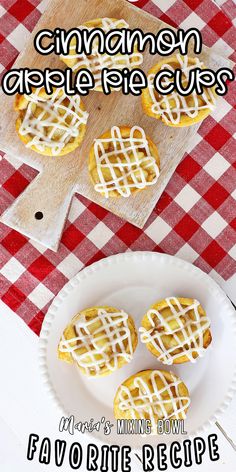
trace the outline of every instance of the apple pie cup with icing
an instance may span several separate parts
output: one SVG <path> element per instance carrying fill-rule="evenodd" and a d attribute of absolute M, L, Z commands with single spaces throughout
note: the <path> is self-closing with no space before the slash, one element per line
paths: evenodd
<path fill-rule="evenodd" d="M 89 377 L 99 377 L 111 374 L 131 361 L 135 350 L 137 346 L 138 338 L 137 333 L 133 319 L 130 315 L 123 311 L 109 306 L 98 306 L 89 308 L 81 311 L 75 315 L 64 331 L 60 340 L 58 347 L 58 358 L 64 361 L 76 365 L 81 373 Z"/>
<path fill-rule="evenodd" d="M 86 69 L 91 72 L 94 78 L 95 84 L 94 91 L 103 92 L 102 81 L 102 71 L 104 68 L 122 70 L 126 67 L 129 71 L 143 63 L 143 58 L 142 54 L 138 52 L 136 44 L 132 54 L 124 54 L 118 53 L 113 55 L 105 54 L 107 53 L 101 54 L 98 51 L 98 42 L 94 41 L 91 54 L 87 55 L 84 53 L 76 53 L 76 38 L 73 37 L 70 43 L 68 55 L 61 55 L 60 58 L 64 63 L 76 73 L 81 69 Z M 81 30 L 86 29 L 90 31 L 98 28 L 102 30 L 106 33 L 115 29 L 126 29 L 130 27 L 124 19 L 108 18 L 97 18 L 84 23 L 77 28 Z"/>
<path fill-rule="evenodd" d="M 128 126 L 114 126 L 98 138 L 95 139 L 90 151 L 89 158 L 89 172 L 95 191 L 96 191 L 107 198 L 128 197 L 155 184 L 158 179 L 160 171 L 160 160 L 157 148 L 150 137 L 146 136 L 145 131 L 141 128 L 137 126 L 130 127 Z"/>
<path fill-rule="evenodd" d="M 114 401 L 114 415 L 116 419 L 135 420 L 149 420 L 152 434 L 157 434 L 157 424 L 158 420 L 166 420 L 185 419 L 190 403 L 189 393 L 187 387 L 181 379 L 171 372 L 160 370 L 144 370 L 133 375 L 124 381 L 119 387 L 116 393 Z"/>
<path fill-rule="evenodd" d="M 158 120 L 160 120 L 166 125 L 174 127 L 187 127 L 203 120 L 215 109 L 216 103 L 216 96 L 214 88 L 203 88 L 203 94 L 199 95 L 195 90 L 190 94 L 186 96 L 182 96 L 175 90 L 167 95 L 162 95 L 154 88 L 154 78 L 159 71 L 166 70 L 173 72 L 177 69 L 181 69 L 184 77 L 182 81 L 184 88 L 186 87 L 190 70 L 196 68 L 205 69 L 204 64 L 197 58 L 185 56 L 178 54 L 159 62 L 150 69 L 148 73 L 148 87 L 142 91 L 142 106 L 145 114 Z M 165 77 L 161 83 L 164 88 L 171 83 L 173 79 Z"/>
<path fill-rule="evenodd" d="M 72 96 L 67 96 L 62 88 L 54 89 L 52 95 L 47 95 L 45 88 L 33 89 L 32 95 L 16 95 L 14 108 L 18 113 L 18 117 L 16 121 L 16 130 L 19 137 L 26 147 L 42 155 L 55 157 L 65 155 L 75 150 L 81 143 L 85 134 L 88 116 L 83 103 L 78 95 Z"/>
<path fill-rule="evenodd" d="M 210 328 L 210 321 L 199 301 L 189 298 L 184 298 L 170 297 L 163 300 L 157 301 L 148 311 L 144 316 L 141 323 L 142 327 L 139 330 L 141 334 L 141 342 L 145 344 L 148 350 L 162 363 L 168 365 L 190 362 L 194 363 L 198 357 L 202 357 L 205 353 L 212 340 Z"/>

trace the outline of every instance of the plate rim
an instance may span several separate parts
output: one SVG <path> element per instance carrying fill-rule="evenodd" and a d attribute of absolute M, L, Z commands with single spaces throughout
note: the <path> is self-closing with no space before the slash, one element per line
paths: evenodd
<path fill-rule="evenodd" d="M 136 251 L 132 252 L 120 253 L 106 257 L 87 266 L 80 271 L 66 283 L 54 298 L 44 318 L 39 336 L 38 359 L 38 366 L 44 386 L 55 407 L 61 412 L 63 417 L 68 414 L 57 394 L 49 375 L 47 364 L 47 351 L 48 337 L 56 314 L 59 307 L 70 292 L 83 280 L 88 277 L 92 273 L 96 272 L 109 265 L 118 263 L 122 261 L 146 259 L 163 259 L 169 264 L 173 264 L 180 268 L 184 268 L 193 273 L 199 278 L 204 277 L 208 286 L 217 291 L 220 298 L 221 307 L 223 305 L 232 324 L 232 333 L 236 342 L 236 318 L 235 311 L 230 300 L 220 286 L 206 273 L 189 262 L 172 255 L 162 253 L 147 251 Z M 235 360 L 232 379 L 227 392 L 219 407 L 203 424 L 194 430 L 188 433 L 187 437 L 192 438 L 206 432 L 212 425 L 222 417 L 236 393 L 236 362 Z M 98 442 L 103 443 L 102 439 L 96 438 Z"/>

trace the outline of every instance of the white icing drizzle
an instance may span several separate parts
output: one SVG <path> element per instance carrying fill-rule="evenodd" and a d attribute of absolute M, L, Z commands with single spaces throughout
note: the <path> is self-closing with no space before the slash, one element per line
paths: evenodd
<path fill-rule="evenodd" d="M 109 371 L 113 372 L 119 367 L 118 363 L 119 359 L 123 359 L 127 362 L 130 362 L 133 356 L 133 350 L 131 334 L 128 324 L 128 314 L 123 311 L 112 313 L 108 313 L 105 309 L 101 308 L 93 319 L 86 320 L 85 316 L 80 315 L 74 326 L 77 336 L 68 340 L 63 335 L 59 345 L 60 352 L 67 352 L 71 354 L 75 362 L 84 370 L 87 375 L 99 375 L 105 365 Z M 83 348 L 83 352 L 79 354 L 78 349 Z M 99 323 L 99 327 L 95 326 Z M 71 345 L 76 342 L 76 345 Z"/>
<path fill-rule="evenodd" d="M 76 138 L 80 133 L 80 126 L 87 123 L 88 113 L 81 108 L 81 100 L 79 95 L 71 96 L 67 96 L 62 89 L 56 89 L 54 93 L 45 97 L 39 95 L 41 89 L 37 89 L 36 92 L 28 96 L 24 94 L 24 98 L 28 101 L 26 112 L 19 130 L 21 135 L 31 135 L 32 139 L 26 144 L 26 147 L 35 146 L 39 152 L 44 152 L 46 148 L 50 148 L 55 156 L 59 154 L 70 140 L 72 138 Z M 41 112 L 38 117 L 35 117 L 34 112 L 35 105 L 40 108 Z M 68 99 L 69 103 L 65 107 L 63 100 Z M 69 117 L 69 123 L 65 122 Z M 63 114 L 60 112 L 66 112 Z"/>
<path fill-rule="evenodd" d="M 154 85 L 153 83 L 155 74 L 150 74 L 148 77 L 148 86 L 150 95 L 153 103 L 152 106 L 152 112 L 162 117 L 166 123 L 179 124 L 181 119 L 181 115 L 185 114 L 189 117 L 194 118 L 198 115 L 200 110 L 208 109 L 213 110 L 215 109 L 216 100 L 214 94 L 210 88 L 204 91 L 200 98 L 203 100 L 204 104 L 199 104 L 198 100 L 198 96 L 195 90 L 186 97 L 179 95 L 175 90 L 170 94 L 164 96 L 159 94 L 159 99 L 156 98 Z M 177 53 L 176 57 L 179 63 L 179 67 L 182 71 L 185 77 L 182 81 L 182 85 L 189 80 L 189 71 L 196 68 L 202 68 L 204 64 L 197 58 L 195 58 L 195 64 L 188 65 L 188 56 L 182 56 Z M 173 73 L 175 69 L 169 64 L 163 64 L 160 70 L 169 70 Z M 171 79 L 165 77 L 162 82 L 165 87 L 171 83 Z M 187 101 L 191 96 L 191 103 L 190 107 L 187 102 Z M 174 107 L 170 107 L 170 103 L 174 103 Z M 161 107 L 164 105 L 165 108 Z"/>
<path fill-rule="evenodd" d="M 98 41 L 94 40 L 93 44 L 92 55 L 88 57 L 85 53 L 79 54 L 73 54 L 76 48 L 76 45 L 70 45 L 70 55 L 61 55 L 61 58 L 72 59 L 77 59 L 76 63 L 73 65 L 72 70 L 76 72 L 78 68 L 86 68 L 93 74 L 95 82 L 95 88 L 101 87 L 102 83 L 101 78 L 101 72 L 104 68 L 121 70 L 125 68 L 131 69 L 143 63 L 143 57 L 141 53 L 135 52 L 129 55 L 118 54 L 111 56 L 107 54 L 100 54 L 98 51 Z M 108 18 L 101 18 L 101 29 L 106 33 L 114 29 L 126 29 L 130 27 L 124 19 L 115 20 Z M 78 28 L 81 29 L 86 29 L 90 31 L 95 28 L 83 25 Z M 115 40 L 112 41 L 114 44 Z"/>
<path fill-rule="evenodd" d="M 95 186 L 95 190 L 105 195 L 106 199 L 109 197 L 109 193 L 115 190 L 123 197 L 129 197 L 131 194 L 131 189 L 142 189 L 156 183 L 159 176 L 159 169 L 155 159 L 150 153 L 149 145 L 144 130 L 136 125 L 130 131 L 130 136 L 127 138 L 123 138 L 119 127 L 114 126 L 111 130 L 111 137 L 106 139 L 95 139 L 94 146 L 94 151 L 99 181 Z M 152 181 L 147 181 L 148 173 L 148 169 L 154 176 Z M 113 149 L 109 152 L 105 149 L 104 144 L 112 145 Z M 110 180 L 104 179 L 104 172 L 109 171 Z M 137 131 L 139 132 L 139 137 L 134 136 Z"/>
<path fill-rule="evenodd" d="M 185 419 L 186 415 L 185 412 L 190 403 L 190 398 L 187 396 L 181 396 L 179 392 L 179 386 L 182 382 L 181 379 L 177 378 L 170 372 L 171 380 L 169 384 L 162 371 L 153 370 L 150 375 L 148 382 L 137 374 L 133 382 L 132 388 L 128 388 L 127 386 L 121 385 L 118 395 L 119 409 L 124 412 L 130 412 L 132 419 L 147 419 L 147 415 L 151 422 L 152 433 L 156 434 L 157 420 L 160 419 Z M 162 381 L 163 387 L 158 390 L 157 383 L 158 379 Z M 138 389 L 134 396 L 133 389 Z"/>
<path fill-rule="evenodd" d="M 192 353 L 197 353 L 200 358 L 205 354 L 204 341 L 204 333 L 210 326 L 210 321 L 207 316 L 200 315 L 198 308 L 200 304 L 197 300 L 193 300 L 193 304 L 184 307 L 177 298 L 173 297 L 165 299 L 170 310 L 170 316 L 164 317 L 160 311 L 154 309 L 150 309 L 147 314 L 148 319 L 151 325 L 151 329 L 147 330 L 143 327 L 139 328 L 141 335 L 141 342 L 145 343 L 151 343 L 161 354 L 157 357 L 163 364 L 172 365 L 174 360 L 186 355 L 191 363 L 197 362 Z M 175 341 L 170 343 L 170 346 L 168 350 L 163 339 L 168 336 Z M 173 321 L 176 326 L 173 330 L 170 326 Z M 189 317 L 190 310 L 193 318 Z M 174 352 L 180 348 L 180 352 Z M 165 329 L 158 331 L 161 328 Z"/>

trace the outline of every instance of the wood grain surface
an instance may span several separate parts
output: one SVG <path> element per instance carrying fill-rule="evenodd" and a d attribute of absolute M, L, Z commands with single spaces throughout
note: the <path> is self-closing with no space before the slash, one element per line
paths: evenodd
<path fill-rule="evenodd" d="M 20 159 L 39 171 L 38 175 L 1 218 L 2 222 L 53 250 L 57 250 L 73 194 L 77 192 L 102 206 L 138 227 L 142 228 L 153 209 L 196 132 L 199 126 L 175 129 L 164 125 L 160 122 L 143 114 L 140 97 L 125 96 L 120 92 L 114 92 L 109 97 L 99 92 L 91 92 L 83 100 L 90 115 L 84 140 L 80 148 L 65 156 L 59 157 L 49 157 L 41 156 L 26 148 L 19 138 L 15 130 L 16 113 L 13 108 L 14 97 L 9 97 L 3 94 L 0 97 L 1 118 L 0 131 L 0 150 Z M 158 146 L 161 162 L 161 173 L 157 184 L 129 198 L 105 199 L 94 191 L 88 172 L 88 156 L 93 140 L 114 125 L 140 125 Z M 68 29 L 78 26 L 93 18 L 105 17 L 124 18 L 132 28 L 140 28 L 145 32 L 156 32 L 167 25 L 130 4 L 125 0 L 52 0 L 33 32 L 28 44 L 13 67 L 25 67 L 43 69 L 47 67 L 65 69 L 57 55 L 41 56 L 34 50 L 33 39 L 36 32 L 43 28 L 53 29 L 57 27 Z M 214 69 L 224 66 L 230 67 L 230 61 L 206 48 L 200 56 L 208 66 Z M 144 54 L 144 62 L 141 68 L 146 72 L 159 60 L 159 56 L 152 57 L 147 50 Z M 43 212 L 43 217 L 40 221 L 35 218 L 35 212 Z"/>

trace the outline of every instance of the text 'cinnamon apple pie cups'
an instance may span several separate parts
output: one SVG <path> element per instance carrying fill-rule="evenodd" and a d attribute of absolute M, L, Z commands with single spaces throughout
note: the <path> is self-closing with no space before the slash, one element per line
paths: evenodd
<path fill-rule="evenodd" d="M 139 66 L 143 61 L 143 56 L 138 51 L 136 46 L 132 54 L 123 54 L 119 53 L 112 55 L 98 53 L 98 41 L 94 41 L 91 53 L 89 56 L 84 53 L 76 53 L 76 39 L 74 36 L 70 43 L 69 50 L 69 54 L 60 56 L 61 60 L 70 68 L 75 72 L 81 69 L 86 69 L 90 71 L 94 77 L 95 85 L 94 90 L 99 91 L 103 91 L 102 84 L 102 71 L 104 68 L 109 69 L 123 70 L 125 68 L 131 70 L 134 68 Z M 126 29 L 130 27 L 124 19 L 106 18 L 100 18 L 89 21 L 78 27 L 81 30 L 86 29 L 90 31 L 97 27 L 106 33 L 115 29 Z M 113 43 L 117 40 L 114 38 Z"/>
<path fill-rule="evenodd" d="M 166 70 L 173 72 L 177 69 L 181 69 L 182 73 L 182 84 L 185 88 L 188 82 L 190 70 L 197 68 L 205 69 L 204 65 L 198 58 L 194 58 L 178 54 L 168 58 L 164 59 L 150 69 L 148 73 L 148 87 L 142 91 L 142 104 L 145 114 L 162 121 L 165 125 L 176 127 L 183 127 L 192 125 L 203 120 L 215 109 L 216 103 L 216 95 L 213 88 L 204 88 L 202 94 L 199 96 L 195 90 L 190 94 L 186 96 L 182 96 L 175 90 L 171 93 L 167 95 L 160 95 L 154 86 L 154 78 L 159 71 Z M 172 78 L 164 77 L 161 82 L 162 86 L 166 87 L 173 82 Z"/>
<path fill-rule="evenodd" d="M 124 381 L 118 389 L 114 401 L 114 415 L 116 419 L 124 419 L 128 420 L 133 419 L 144 420 L 150 420 L 151 434 L 157 434 L 157 424 L 158 420 L 166 420 L 185 419 L 188 408 L 190 404 L 189 392 L 183 381 L 171 372 L 160 370 L 144 370 L 133 375 Z"/>
<path fill-rule="evenodd" d="M 62 88 L 55 89 L 51 95 L 47 94 L 44 88 L 35 89 L 31 95 L 16 95 L 15 104 L 15 110 L 19 112 L 16 122 L 16 130 L 20 138 L 27 147 L 40 154 L 48 156 L 59 156 L 67 154 L 76 149 L 82 142 L 85 132 L 88 115 L 82 102 L 79 95 L 71 96 L 67 96 Z"/>
<path fill-rule="evenodd" d="M 109 375 L 131 361 L 135 350 L 137 346 L 138 338 L 134 322 L 131 316 L 126 313 L 122 310 L 107 306 L 99 306 L 86 309 L 75 315 L 71 322 L 65 329 L 58 346 L 58 358 L 69 363 L 75 363 L 78 367 L 81 373 L 89 377 L 99 377 Z"/>
<path fill-rule="evenodd" d="M 144 316 L 142 320 L 142 326 L 139 330 L 141 334 L 141 340 L 152 354 L 157 357 L 160 362 L 167 365 L 178 364 L 188 362 L 195 362 L 197 357 L 202 357 L 212 340 L 210 328 L 210 321 L 206 315 L 205 311 L 198 301 L 194 299 L 170 297 L 163 300 L 157 301 L 148 311 Z"/>
<path fill-rule="evenodd" d="M 107 198 L 112 197 L 128 197 L 156 183 L 159 176 L 160 162 L 159 156 L 157 148 L 150 138 L 145 133 L 143 129 L 137 126 L 131 128 L 127 126 L 118 127 L 114 126 L 98 138 L 94 140 L 94 144 L 91 148 L 89 158 L 89 171 L 92 182 L 96 191 Z"/>

